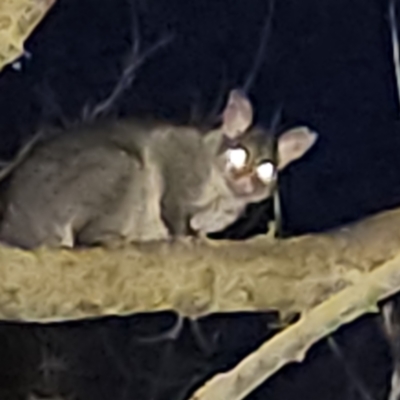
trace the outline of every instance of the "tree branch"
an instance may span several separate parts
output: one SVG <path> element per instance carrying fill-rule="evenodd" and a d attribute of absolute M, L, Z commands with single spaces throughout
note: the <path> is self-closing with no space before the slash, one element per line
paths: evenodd
<path fill-rule="evenodd" d="M 227 373 L 217 375 L 193 395 L 190 400 L 213 400 L 217 399 L 238 400 L 242 399 L 288 362 L 300 362 L 304 359 L 306 352 L 314 343 L 333 332 L 342 325 L 350 322 L 368 312 L 378 312 L 377 302 L 389 296 L 400 289 L 400 255 L 361 279 L 358 283 L 342 291 L 304 315 L 298 322 L 266 342 L 256 351 L 241 361 L 237 367 Z"/>
<path fill-rule="evenodd" d="M 39 23 L 54 4 L 56 0 L 0 0 L 0 71 L 8 64 L 13 62 L 23 54 L 24 50 L 24 43 Z"/>
<path fill-rule="evenodd" d="M 32 252 L 0 246 L 0 319 L 46 322 L 67 320 L 99 316 L 174 309 L 180 313 L 194 318 L 214 312 L 245 311 L 279 309 L 283 314 L 310 310 L 344 288 L 358 282 L 364 275 L 400 253 L 400 209 L 382 213 L 352 226 L 328 234 L 318 234 L 280 241 L 259 237 L 245 242 L 177 243 L 158 243 L 115 249 L 50 250 L 42 249 Z M 397 290 L 395 286 L 387 289 L 387 293 Z"/>
<path fill-rule="evenodd" d="M 171 309 L 194 318 L 214 312 L 277 309 L 283 313 L 302 312 L 300 321 L 277 335 L 244 360 L 230 372 L 217 375 L 193 396 L 192 400 L 222 399 L 237 400 L 242 399 L 255 388 L 288 362 L 301 361 L 310 346 L 342 325 L 351 321 L 365 313 L 377 311 L 376 303 L 400 290 L 400 208 L 382 213 L 350 226 L 330 233 L 312 235 L 286 240 L 273 240 L 260 237 L 244 242 L 158 243 L 115 249 L 50 250 L 45 248 L 32 252 L 0 247 L 0 319 L 44 322 L 66 320 L 117 314 L 121 315 L 144 311 L 157 311 Z"/>

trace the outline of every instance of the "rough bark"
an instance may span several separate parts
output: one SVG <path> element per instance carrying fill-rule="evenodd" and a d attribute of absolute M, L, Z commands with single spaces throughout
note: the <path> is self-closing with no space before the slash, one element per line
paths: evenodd
<path fill-rule="evenodd" d="M 0 246 L 0 319 L 45 322 L 118 314 L 174 309 L 182 314 L 196 317 L 213 312 L 277 309 L 283 313 L 302 312 L 302 318 L 247 357 L 231 371 L 217 375 L 195 393 L 191 399 L 240 400 L 289 361 L 301 361 L 310 346 L 342 325 L 351 321 L 365 313 L 377 311 L 377 302 L 400 290 L 400 209 L 387 211 L 350 226 L 331 232 L 278 241 L 260 237 L 244 242 L 159 243 L 115 249 L 49 250 L 25 251 Z"/>
<path fill-rule="evenodd" d="M 195 317 L 215 312 L 266 310 L 279 309 L 283 314 L 310 310 L 344 288 L 358 282 L 364 275 L 400 254 L 400 208 L 382 213 L 348 227 L 329 233 L 312 235 L 279 241 L 271 240 L 261 236 L 245 242 L 179 243 L 159 243 L 115 249 L 50 250 L 45 248 L 32 252 L 0 246 L 0 319 L 31 321 L 57 321 L 115 314 L 126 314 L 174 309 L 182 314 Z"/>
<path fill-rule="evenodd" d="M 0 0 L 0 71 L 8 64 L 13 62 L 24 53 L 24 43 L 55 2 L 57 0 Z"/>
<path fill-rule="evenodd" d="M 342 325 L 354 320 L 367 312 L 378 312 L 377 302 L 399 290 L 400 286 L 400 256 L 397 256 L 372 272 L 363 276 L 357 283 L 348 287 L 308 312 L 303 314 L 299 321 L 265 343 L 257 350 L 249 355 L 230 371 L 213 377 L 189 399 L 194 400 L 240 400 L 244 398 L 286 364 L 292 362 L 302 362 L 308 349 L 315 343 L 333 332 Z"/>

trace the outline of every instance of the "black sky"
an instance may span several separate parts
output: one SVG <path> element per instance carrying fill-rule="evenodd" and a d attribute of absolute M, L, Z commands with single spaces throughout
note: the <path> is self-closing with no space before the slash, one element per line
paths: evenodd
<path fill-rule="evenodd" d="M 268 127 L 279 104 L 283 104 L 283 124 L 305 123 L 320 133 L 320 142 L 302 161 L 294 165 L 280 177 L 286 231 L 292 234 L 329 229 L 372 213 L 400 204 L 400 149 L 399 108 L 385 0 L 276 0 L 270 33 L 263 60 L 249 93 L 254 103 L 258 122 Z M 33 57 L 22 60 L 22 71 L 7 67 L 0 78 L 0 148 L 3 158 L 10 157 L 24 140 L 45 124 L 80 120 L 84 104 L 94 104 L 107 96 L 120 76 L 124 60 L 131 48 L 133 26 L 140 32 L 140 44 L 144 49 L 165 35 L 173 34 L 173 41 L 158 52 L 139 69 L 134 83 L 112 110 L 115 115 L 145 114 L 188 121 L 194 106 L 203 118 L 213 110 L 219 95 L 246 82 L 260 44 L 260 36 L 272 3 L 265 0 L 143 0 L 135 2 L 136 20 L 132 17 L 132 0 L 59 0 L 25 45 Z M 52 337 L 52 347 L 62 346 L 91 383 L 79 392 L 82 399 L 107 399 L 112 393 L 123 400 L 124 369 L 137 374 L 126 392 L 134 399 L 179 398 L 176 387 L 168 389 L 168 380 L 178 379 L 180 372 L 171 368 L 172 358 L 166 357 L 166 380 L 162 389 L 156 389 L 141 374 L 148 368 L 151 376 L 162 354 L 169 350 L 188 373 L 191 360 L 195 365 L 191 378 L 182 378 L 187 388 L 192 378 L 204 379 L 207 363 L 199 360 L 199 348 L 187 338 L 173 351 L 165 344 L 141 349 L 130 344 L 133 322 L 129 319 L 112 321 L 91 327 L 78 325 L 60 330 L 55 327 L 39 334 Z M 326 361 L 326 344 L 324 349 L 309 356 L 318 360 L 310 369 L 321 370 L 320 363 L 335 369 L 338 378 L 333 382 L 329 373 L 319 378 L 321 386 L 296 376 L 292 367 L 269 384 L 266 390 L 273 399 L 305 398 L 289 390 L 308 393 L 308 398 L 356 399 L 359 394 L 347 381 L 337 360 Z M 234 329 L 222 319 L 214 332 L 225 340 L 213 363 L 221 369 L 237 361 L 265 337 L 267 324 L 255 316 L 252 323 L 238 319 Z M 34 353 L 29 360 L 38 359 L 40 338 L 27 339 L 26 329 L 3 327 L 2 334 L 10 344 L 3 357 L 11 357 L 15 370 L 24 372 L 0 376 L 9 399 L 14 399 L 16 387 L 23 392 L 36 375 L 30 365 L 21 366 L 25 351 Z M 368 320 L 352 330 L 363 337 L 364 348 L 348 338 L 347 348 L 362 369 L 361 354 L 373 343 L 364 364 L 386 361 L 374 323 Z M 363 372 L 377 397 L 385 390 L 383 372 L 367 369 Z M 225 335 L 228 327 L 238 332 L 228 339 Z M 73 354 L 71 346 L 81 349 Z M 111 364 L 114 372 L 106 372 Z M 374 339 L 367 338 L 374 331 Z"/>
<path fill-rule="evenodd" d="M 309 0 L 300 2 L 289 0 L 275 3 L 270 33 L 264 58 L 249 93 L 255 104 L 258 122 L 268 126 L 281 102 L 286 123 L 305 123 L 316 129 L 322 137 L 318 146 L 304 161 L 292 167 L 281 179 L 285 216 L 285 229 L 291 233 L 326 229 L 375 211 L 400 204 L 400 184 L 398 176 L 400 143 L 398 125 L 399 114 L 390 38 L 385 1 L 369 0 Z M 135 2 L 141 45 L 144 49 L 165 35 L 174 34 L 173 42 L 160 50 L 141 67 L 131 88 L 115 105 L 113 112 L 120 114 L 148 114 L 187 121 L 194 106 L 204 118 L 212 111 L 221 92 L 225 95 L 230 88 L 243 85 L 251 70 L 260 43 L 262 30 L 271 5 L 268 1 L 159 0 Z M 107 96 L 118 80 L 132 42 L 132 7 L 128 0 L 102 0 L 101 4 L 96 0 L 60 0 L 27 43 L 33 59 L 25 60 L 22 72 L 7 68 L 0 83 L 0 95 L 3 155 L 16 150 L 22 137 L 30 136 L 35 128 L 62 116 L 66 121 L 79 120 L 85 103 L 94 104 Z"/>

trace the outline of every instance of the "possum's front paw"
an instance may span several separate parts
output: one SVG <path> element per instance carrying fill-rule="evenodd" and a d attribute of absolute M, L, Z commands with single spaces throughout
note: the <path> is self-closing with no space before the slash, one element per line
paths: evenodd
<path fill-rule="evenodd" d="M 191 235 L 187 235 L 183 236 L 184 235 L 181 235 L 177 236 L 172 236 L 169 238 L 169 242 L 173 245 L 178 244 L 176 245 L 192 246 L 196 244 L 197 243 L 197 239 L 196 237 Z"/>
<path fill-rule="evenodd" d="M 187 246 L 194 246 L 204 244 L 209 242 L 211 240 L 207 238 L 207 237 L 205 233 L 201 232 L 191 232 L 190 234 L 186 235 L 182 235 L 174 236 L 170 238 L 170 242 L 173 244 L 178 243 L 176 244 L 181 244 Z"/>

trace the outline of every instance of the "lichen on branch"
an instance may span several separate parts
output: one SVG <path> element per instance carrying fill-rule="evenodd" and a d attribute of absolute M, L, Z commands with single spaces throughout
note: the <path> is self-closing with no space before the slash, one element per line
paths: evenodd
<path fill-rule="evenodd" d="M 0 0 L 0 71 L 8 64 L 13 62 L 23 54 L 25 41 L 30 35 L 39 23 L 57 0 Z"/>
<path fill-rule="evenodd" d="M 0 246 L 0 319 L 43 322 L 50 321 L 60 321 L 108 315 L 123 315 L 141 312 L 150 312 L 173 309 L 184 315 L 196 317 L 218 312 L 276 310 L 284 314 L 309 310 L 343 289 L 353 284 L 375 268 L 399 254 L 400 244 L 400 209 L 385 212 L 348 227 L 330 233 L 309 235 L 285 240 L 272 240 L 262 236 L 243 242 L 231 242 L 227 241 L 158 243 L 114 249 L 99 248 L 70 250 L 40 249 L 36 251 L 27 251 Z"/>

